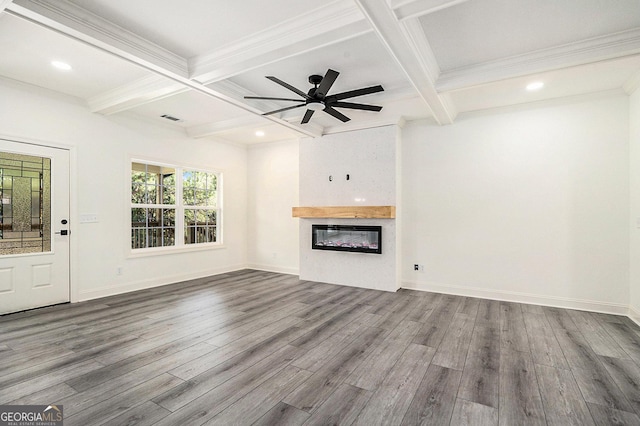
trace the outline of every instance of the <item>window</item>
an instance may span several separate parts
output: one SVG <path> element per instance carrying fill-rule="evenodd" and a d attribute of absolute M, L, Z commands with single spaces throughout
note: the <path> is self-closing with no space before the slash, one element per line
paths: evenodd
<path fill-rule="evenodd" d="M 219 173 L 169 165 L 152 164 L 144 162 L 133 161 L 131 171 L 131 249 L 144 249 L 162 247 L 181 247 L 198 244 L 220 244 L 220 177 Z"/>

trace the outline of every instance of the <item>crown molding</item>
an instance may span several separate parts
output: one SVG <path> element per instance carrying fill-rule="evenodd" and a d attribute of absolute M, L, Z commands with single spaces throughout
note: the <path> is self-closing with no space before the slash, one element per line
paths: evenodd
<path fill-rule="evenodd" d="M 640 53 L 640 29 L 630 30 L 562 45 L 525 54 L 442 72 L 436 83 L 436 88 L 440 93 L 464 89 L 470 87 L 526 75 L 623 57 Z"/>
<path fill-rule="evenodd" d="M 323 135 L 327 135 L 366 129 L 390 126 L 394 125 L 402 127 L 407 123 L 403 116 L 394 116 L 392 117 L 376 118 L 369 120 L 363 120 L 353 121 L 334 126 L 329 126 L 324 128 Z"/>
<path fill-rule="evenodd" d="M 351 2 L 335 1 L 290 19 L 264 30 L 246 37 L 232 44 L 212 52 L 189 59 L 191 77 L 205 84 L 233 76 L 241 71 L 255 68 L 265 64 L 277 61 L 364 34 L 370 31 L 358 9 Z"/>
<path fill-rule="evenodd" d="M 255 116 L 242 115 L 244 116 L 222 121 L 218 121 L 187 127 L 186 130 L 188 136 L 194 138 L 202 138 L 212 136 L 219 133 L 243 127 L 253 127 L 262 125 L 265 121 Z"/>
<path fill-rule="evenodd" d="M 212 122 L 194 126 L 187 127 L 186 132 L 189 137 L 196 138 L 201 138 L 213 136 L 220 133 L 244 127 L 257 127 L 263 125 L 265 119 L 257 116 L 253 116 L 243 115 L 243 116 L 227 120 Z M 320 137 L 323 132 L 321 127 L 311 123 L 309 123 L 304 125 L 306 126 L 306 132 L 297 131 L 301 136 Z M 293 123 L 292 124 L 291 129 L 296 130 Z"/>
<path fill-rule="evenodd" d="M 244 96 L 259 96 L 259 95 L 251 91 L 236 83 L 229 80 L 225 80 L 209 84 L 210 86 L 221 93 L 233 98 L 239 99 L 244 99 Z"/>
<path fill-rule="evenodd" d="M 184 77 L 188 77 L 188 65 L 186 59 L 179 56 L 139 36 L 65 0 L 15 0 L 6 6 L 6 10 L 15 15 L 35 22 L 111 53 L 112 53 L 153 70 L 162 69 Z"/>
<path fill-rule="evenodd" d="M 523 102 L 514 104 L 460 112 L 457 119 L 463 120 L 468 118 L 513 112 L 564 105 L 595 101 L 618 96 L 626 96 L 626 93 L 620 88 L 577 95 L 566 96 L 530 102 Z"/>
<path fill-rule="evenodd" d="M 394 7 L 394 12 L 396 17 L 400 22 L 408 19 L 413 19 L 445 9 L 468 1 L 470 0 L 411 0 L 413 1 L 404 2 Z"/>
<path fill-rule="evenodd" d="M 416 89 L 424 101 L 431 115 L 441 124 L 451 124 L 455 117 L 455 112 L 448 109 L 450 104 L 443 102 L 436 90 L 431 74 L 435 72 L 432 60 L 420 50 L 428 46 L 426 40 L 421 42 L 416 32 L 416 25 L 398 22 L 393 12 L 385 0 L 355 0 L 383 44 L 404 72 L 411 83 Z"/>
<path fill-rule="evenodd" d="M 91 112 L 108 115 L 120 112 L 173 95 L 190 90 L 182 84 L 167 79 L 167 78 L 157 75 L 152 75 L 137 80 L 131 83 L 100 94 L 87 99 L 87 103 Z"/>

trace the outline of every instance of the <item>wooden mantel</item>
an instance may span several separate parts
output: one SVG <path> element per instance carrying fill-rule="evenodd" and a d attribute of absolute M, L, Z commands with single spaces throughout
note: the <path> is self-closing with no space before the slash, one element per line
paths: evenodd
<path fill-rule="evenodd" d="M 388 219 L 395 219 L 395 206 L 322 206 L 318 207 L 292 207 L 292 216 L 300 218 L 337 218 Z"/>

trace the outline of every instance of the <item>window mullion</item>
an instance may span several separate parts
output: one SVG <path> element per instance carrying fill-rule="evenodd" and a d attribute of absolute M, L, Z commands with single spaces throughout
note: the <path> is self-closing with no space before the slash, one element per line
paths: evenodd
<path fill-rule="evenodd" d="M 183 168 L 176 168 L 176 236 L 176 246 L 184 246 L 184 216 L 183 193 Z"/>

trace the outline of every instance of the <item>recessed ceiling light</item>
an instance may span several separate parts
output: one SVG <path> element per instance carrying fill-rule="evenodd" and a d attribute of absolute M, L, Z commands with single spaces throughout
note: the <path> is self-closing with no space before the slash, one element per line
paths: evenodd
<path fill-rule="evenodd" d="M 536 81 L 531 83 L 526 86 L 526 90 L 531 91 L 536 91 L 541 89 L 544 87 L 544 83 L 540 81 Z"/>
<path fill-rule="evenodd" d="M 72 68 L 70 64 L 60 61 L 55 60 L 51 62 L 51 64 L 52 66 L 62 71 L 70 71 Z"/>
<path fill-rule="evenodd" d="M 255 132 L 255 135 L 258 137 L 263 137 L 265 134 L 265 132 L 261 130 L 259 130 Z"/>

